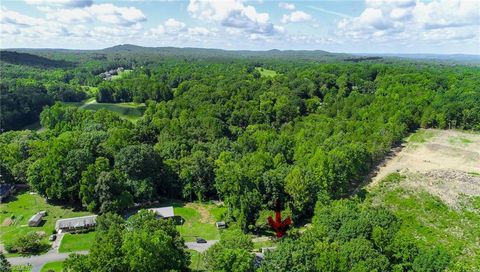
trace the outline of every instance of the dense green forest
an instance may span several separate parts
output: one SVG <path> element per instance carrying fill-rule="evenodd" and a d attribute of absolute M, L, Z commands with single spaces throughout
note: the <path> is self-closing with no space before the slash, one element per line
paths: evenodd
<path fill-rule="evenodd" d="M 260 271 L 416 271 L 442 271 L 449 263 L 449 255 L 440 248 L 427 248 L 398 232 L 399 219 L 384 209 L 363 207 L 360 200 L 342 200 L 355 192 L 374 166 L 409 133 L 420 127 L 451 128 L 480 131 L 480 67 L 401 61 L 390 59 L 353 59 L 342 55 L 317 58 L 272 52 L 262 59 L 250 54 L 212 56 L 208 54 L 163 55 L 126 46 L 102 51 L 49 51 L 13 53 L 2 52 L 0 161 L 3 181 L 28 184 L 51 201 L 81 205 L 86 210 L 100 214 L 125 212 L 137 204 L 170 197 L 188 200 L 222 200 L 228 208 L 227 221 L 234 223 L 245 233 L 261 231 L 255 223 L 265 211 L 272 210 L 275 199 L 281 199 L 297 226 L 313 220 L 314 228 L 299 237 L 292 233 L 274 253 L 267 255 Z M 235 242 L 239 235 L 225 235 L 208 264 L 213 271 L 248 271 L 254 268 L 243 262 L 250 246 Z M 99 103 L 137 102 L 147 104 L 144 116 L 135 123 L 107 110 L 87 111 L 61 102 L 78 102 L 94 96 Z M 149 227 L 135 225 L 138 218 L 105 229 L 125 251 L 120 258 L 136 256 L 134 244 L 128 245 L 131 236 L 142 240 Z M 100 73 L 122 67 L 133 71 L 113 80 L 103 80 Z M 170 269 L 185 270 L 181 249 L 173 258 Z M 134 259 L 126 261 L 130 266 L 110 271 L 146 271 Z M 39 119 L 42 131 L 18 130 Z M 158 230 L 175 241 L 177 234 L 162 225 Z M 138 227 L 138 234 L 123 231 L 130 223 Z M 256 67 L 276 71 L 273 76 L 263 75 Z M 96 264 L 92 257 L 90 272 Z M 30 59 L 29 53 L 39 55 Z M 79 264 L 72 260 L 72 267 Z"/>

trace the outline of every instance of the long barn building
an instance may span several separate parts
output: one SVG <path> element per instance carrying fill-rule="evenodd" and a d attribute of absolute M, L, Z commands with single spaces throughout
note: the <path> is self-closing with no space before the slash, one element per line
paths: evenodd
<path fill-rule="evenodd" d="M 72 231 L 80 229 L 92 228 L 96 226 L 96 221 L 97 215 L 88 215 L 90 216 L 77 217 L 75 218 L 61 219 L 56 222 L 55 228 L 57 232 L 63 231 L 62 232 Z"/>

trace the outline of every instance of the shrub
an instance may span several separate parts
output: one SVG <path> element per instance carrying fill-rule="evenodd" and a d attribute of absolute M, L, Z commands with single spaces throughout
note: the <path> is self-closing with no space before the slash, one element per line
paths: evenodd
<path fill-rule="evenodd" d="M 45 250 L 49 246 L 41 241 L 42 236 L 34 232 L 30 232 L 20 236 L 15 239 L 12 243 L 5 246 L 6 250 L 11 253 L 16 252 L 23 254 L 34 254 L 39 253 Z"/>

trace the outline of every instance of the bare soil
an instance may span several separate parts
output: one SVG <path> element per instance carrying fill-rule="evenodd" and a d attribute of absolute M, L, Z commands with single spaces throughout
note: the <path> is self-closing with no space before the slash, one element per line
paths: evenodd
<path fill-rule="evenodd" d="M 423 130 L 416 133 L 423 135 L 428 134 L 428 138 L 423 138 L 419 141 L 408 141 L 402 145 L 402 148 L 394 151 L 391 156 L 386 159 L 372 176 L 371 182 L 366 189 L 372 188 L 378 184 L 384 178 L 391 173 L 398 172 L 407 176 L 404 182 L 405 185 L 413 189 L 422 189 L 441 198 L 447 204 L 451 206 L 456 206 L 460 196 L 480 196 L 480 134 L 459 131 L 447 130 Z"/>
<path fill-rule="evenodd" d="M 202 223 L 207 223 L 212 222 L 212 217 L 208 209 L 201 205 L 199 205 L 192 203 L 188 203 L 185 207 L 192 208 L 198 211 L 201 217 L 199 221 Z"/>
<path fill-rule="evenodd" d="M 2 226 L 10 226 L 12 224 L 12 220 L 9 218 L 7 218 L 3 221 Z"/>

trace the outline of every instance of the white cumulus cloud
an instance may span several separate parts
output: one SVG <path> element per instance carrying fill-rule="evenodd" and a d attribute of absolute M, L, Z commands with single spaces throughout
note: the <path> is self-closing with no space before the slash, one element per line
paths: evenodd
<path fill-rule="evenodd" d="M 443 31 L 443 40 L 472 39 L 479 36 L 480 28 L 480 1 L 462 0 L 433 0 L 429 2 L 424 2 L 412 0 L 366 0 L 366 8 L 359 16 L 351 18 L 344 18 L 337 23 L 338 34 L 349 38 L 360 39 L 384 38 L 387 37 L 413 41 L 418 40 L 436 40 Z M 435 32 L 436 29 L 443 30 Z"/>
<path fill-rule="evenodd" d="M 74 8 L 91 6 L 94 2 L 91 0 L 25 0 L 26 3 L 31 5 L 44 6 L 54 6 L 68 8 Z"/>
<path fill-rule="evenodd" d="M 276 29 L 274 25 L 271 21 L 268 13 L 257 12 L 256 8 L 250 5 L 246 5 L 240 0 L 225 0 L 221 1 L 211 0 L 190 0 L 187 10 L 193 18 L 205 21 L 211 21 L 219 23 L 225 27 L 241 29 L 249 33 L 252 33 L 264 35 L 270 35 L 275 34 Z"/>
<path fill-rule="evenodd" d="M 302 11 L 294 11 L 289 14 L 287 15 L 288 14 L 283 15 L 282 19 L 282 23 L 292 23 L 303 22 L 308 21 L 312 19 L 312 16 Z"/>
<path fill-rule="evenodd" d="M 295 10 L 295 5 L 290 3 L 282 2 L 280 2 L 278 6 L 283 9 L 288 10 Z"/>
<path fill-rule="evenodd" d="M 119 7 L 109 3 L 105 4 L 96 4 L 86 8 L 86 10 L 90 13 L 97 19 L 102 22 L 121 25 L 122 26 L 126 26 L 133 25 L 140 22 L 146 21 L 146 17 L 141 10 L 134 7 Z"/>

